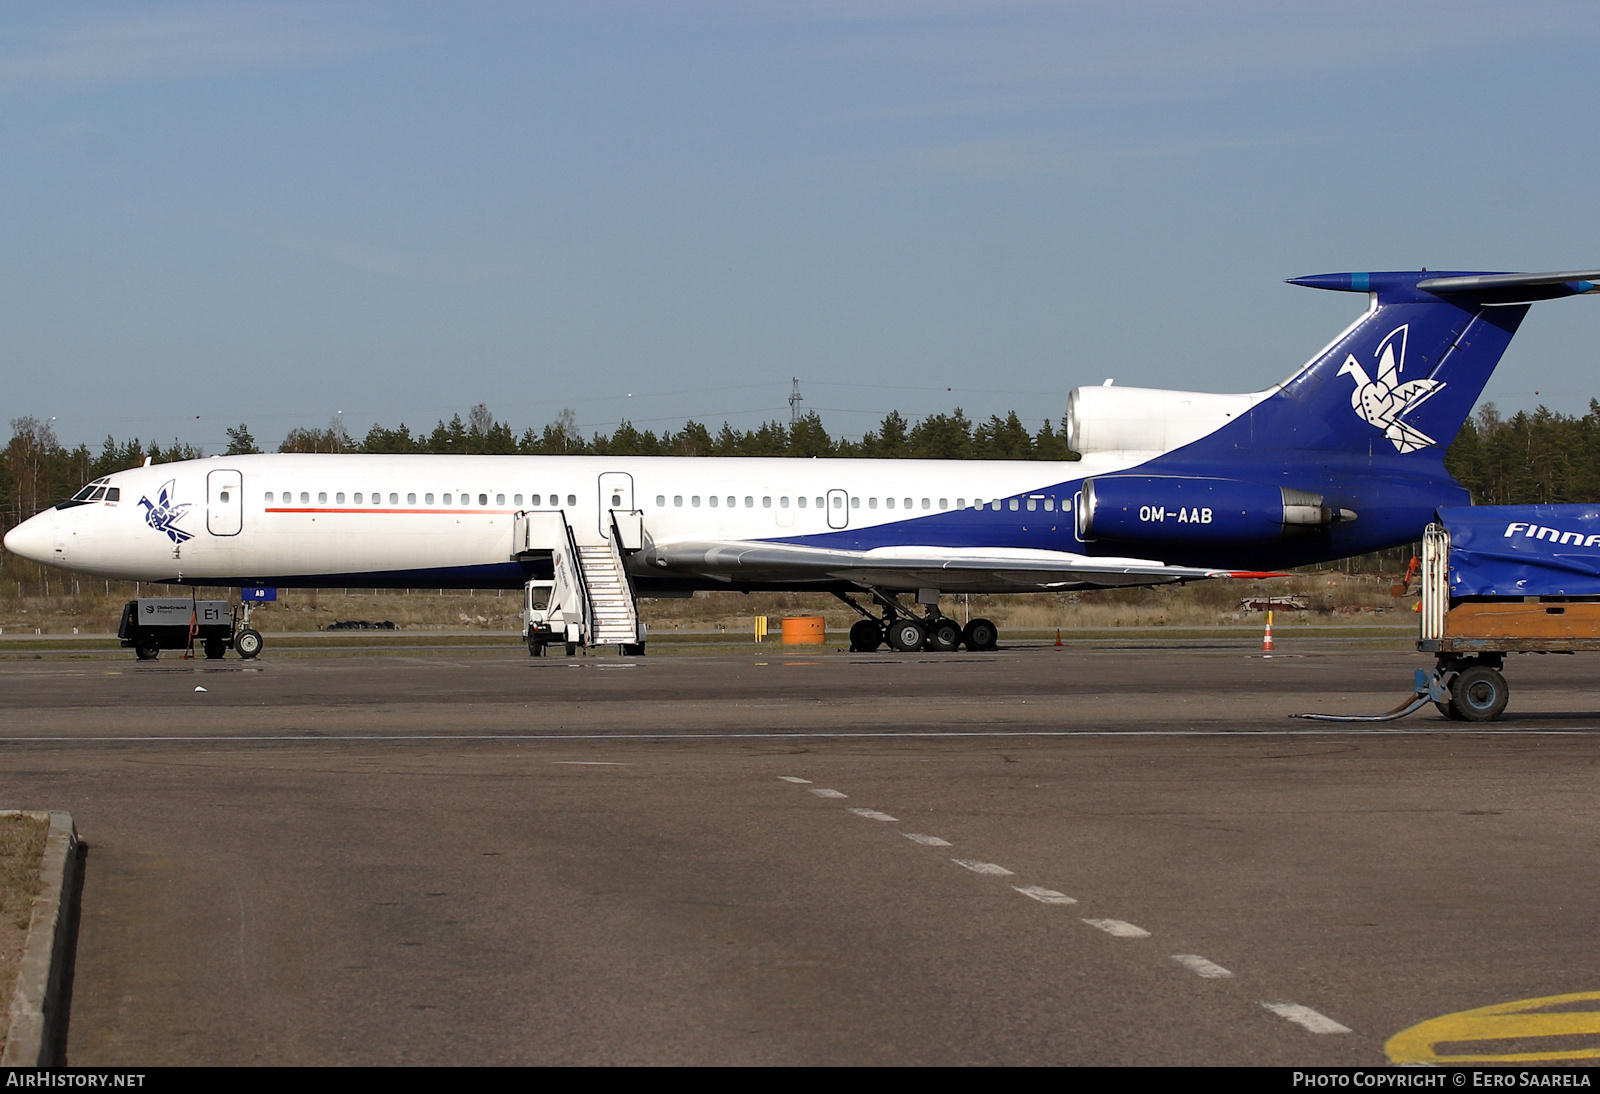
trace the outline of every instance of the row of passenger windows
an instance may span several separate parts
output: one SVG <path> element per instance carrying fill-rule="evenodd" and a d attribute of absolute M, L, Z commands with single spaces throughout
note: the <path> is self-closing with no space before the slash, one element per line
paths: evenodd
<path fill-rule="evenodd" d="M 1028 511 L 1035 511 L 1042 507 L 1046 511 L 1055 511 L 1054 497 L 1005 498 L 1005 505 L 1012 511 L 1020 510 L 1024 501 Z M 917 508 L 917 499 L 909 497 L 899 498 L 883 498 L 883 509 L 894 510 L 898 506 L 911 511 Z M 729 508 L 737 507 L 740 499 L 736 496 L 707 496 L 703 503 L 713 509 L 724 503 Z M 864 499 L 868 509 L 879 509 L 880 498 L 850 496 L 849 508 L 860 509 Z M 1002 499 L 973 499 L 971 509 L 983 509 L 986 504 L 994 511 L 1002 510 Z M 840 494 L 831 497 L 832 508 L 844 509 L 846 499 Z M 934 509 L 934 498 L 920 498 L 920 510 Z M 801 496 L 793 499 L 796 507 L 802 509 L 808 508 L 809 498 Z M 792 504 L 789 496 L 778 496 L 778 508 L 787 509 Z M 814 506 L 820 509 L 828 507 L 829 501 L 826 497 L 815 497 Z M 947 510 L 951 507 L 949 498 L 937 498 L 938 510 Z M 692 495 L 688 499 L 689 507 L 701 507 L 702 496 Z M 773 508 L 773 496 L 762 496 L 760 500 L 762 508 Z M 685 496 L 673 495 L 671 503 L 675 508 L 685 505 Z M 755 508 L 755 496 L 743 496 L 743 507 Z M 666 507 L 668 498 L 664 495 L 656 495 L 656 507 Z M 968 509 L 967 499 L 957 497 L 954 508 Z"/>
<path fill-rule="evenodd" d="M 470 506 L 474 504 L 473 495 L 467 492 L 442 494 L 438 503 L 443 506 Z M 382 505 L 385 501 L 383 491 L 369 493 L 355 492 L 350 496 L 350 504 Z M 533 507 L 544 505 L 558 508 L 561 504 L 560 495 L 530 495 L 528 504 Z M 276 496 L 276 504 L 294 504 L 295 496 L 293 491 L 281 491 Z M 479 492 L 476 496 L 476 504 L 481 507 L 489 507 L 491 495 Z M 298 496 L 299 505 L 311 504 L 312 493 L 302 490 Z M 330 495 L 327 491 L 316 492 L 316 504 L 328 504 Z M 387 504 L 400 505 L 400 493 L 390 491 L 387 495 Z M 504 507 L 507 503 L 507 494 L 494 494 L 493 505 Z M 346 492 L 334 492 L 333 504 L 346 504 Z M 405 505 L 418 505 L 418 493 L 405 494 Z M 435 505 L 435 493 L 424 493 L 421 504 Z M 524 505 L 524 495 L 516 494 L 511 497 L 511 504 L 520 507 Z M 264 499 L 267 504 L 275 504 L 275 492 L 266 491 Z M 576 494 L 566 496 L 566 505 L 573 508 L 577 503 Z"/>
<path fill-rule="evenodd" d="M 973 499 L 970 508 L 1001 511 L 1003 505 L 1013 512 L 1021 509 L 1055 511 L 1056 498 L 1035 496 L 1021 499 Z M 463 493 L 440 494 L 438 504 L 447 507 L 454 505 L 488 507 L 492 496 L 495 507 L 507 506 L 507 494 Z M 686 499 L 690 507 L 737 508 L 741 499 L 737 496 L 691 496 Z M 349 505 L 383 505 L 386 497 L 382 491 L 351 493 Z M 918 498 L 882 498 L 882 508 L 889 510 L 917 510 Z M 561 507 L 561 495 L 532 494 L 526 503 L 531 507 Z M 825 509 L 830 503 L 829 498 L 800 496 L 792 499 L 795 507 Z M 295 493 L 266 491 L 265 503 L 290 505 L 295 503 Z M 879 497 L 850 496 L 848 502 L 849 508 L 860 509 L 864 500 L 869 511 L 880 508 Z M 950 499 L 922 497 L 919 510 L 951 509 Z M 843 509 L 847 501 L 841 493 L 831 496 L 832 508 Z M 298 494 L 299 505 L 312 505 L 312 492 L 302 491 Z M 320 490 L 315 496 L 317 505 L 330 504 L 330 494 Z M 760 507 L 771 509 L 774 505 L 774 496 L 760 496 Z M 332 494 L 332 504 L 347 504 L 345 491 Z M 743 508 L 756 508 L 756 495 L 742 497 Z M 777 508 L 791 508 L 790 496 L 777 496 Z M 401 496 L 398 492 L 388 492 L 387 505 L 399 505 Z M 524 495 L 513 494 L 509 503 L 519 508 L 524 506 Z M 435 493 L 422 494 L 422 505 L 435 506 Z M 405 493 L 405 505 L 417 505 L 419 494 Z M 684 507 L 686 496 L 674 495 L 671 500 L 673 507 Z M 656 495 L 655 502 L 658 509 L 667 507 L 667 495 Z M 565 497 L 566 507 L 576 507 L 577 496 L 570 494 Z M 969 508 L 967 499 L 955 498 L 955 509 Z M 1063 512 L 1069 507 L 1063 502 Z"/>

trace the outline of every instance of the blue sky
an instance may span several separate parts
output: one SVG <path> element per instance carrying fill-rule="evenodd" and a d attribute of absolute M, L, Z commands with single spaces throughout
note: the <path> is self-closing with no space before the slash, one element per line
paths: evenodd
<path fill-rule="evenodd" d="M 587 428 L 784 420 L 791 376 L 832 431 L 859 434 L 894 407 L 911 416 L 953 408 L 1059 419 L 1071 387 L 1102 382 L 1209 390 L 1255 390 L 1285 377 L 1356 314 L 1361 298 L 1286 287 L 1282 279 L 1317 272 L 1395 268 L 1544 270 L 1600 267 L 1600 127 L 1593 85 L 1600 12 L 1592 3 L 903 3 L 485 4 L 6 4 L 0 17 L 0 417 L 51 416 L 66 443 L 135 435 L 222 447 L 224 427 L 243 421 L 270 447 L 293 425 L 322 425 L 339 412 L 358 436 L 375 421 L 424 427 L 480 402 L 518 427 L 544 425 L 569 405 Z M 1487 391 L 1502 406 L 1581 411 L 1599 390 L 1600 301 L 1582 299 L 1537 305 Z"/>

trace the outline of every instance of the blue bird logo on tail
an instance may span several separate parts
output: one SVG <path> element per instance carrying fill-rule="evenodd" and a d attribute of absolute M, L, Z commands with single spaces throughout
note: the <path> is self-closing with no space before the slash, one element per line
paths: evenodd
<path fill-rule="evenodd" d="M 147 497 L 141 497 L 139 504 L 146 510 L 145 518 L 148 525 L 158 531 L 166 534 L 174 544 L 180 544 L 192 538 L 192 534 L 177 527 L 176 522 L 184 517 L 192 507 L 192 503 L 175 504 L 172 499 L 175 492 L 175 480 L 170 480 L 159 489 L 157 503 L 153 504 Z"/>

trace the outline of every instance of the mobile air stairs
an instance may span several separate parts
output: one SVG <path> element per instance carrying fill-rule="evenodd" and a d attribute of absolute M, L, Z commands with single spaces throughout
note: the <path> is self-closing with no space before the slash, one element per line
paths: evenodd
<path fill-rule="evenodd" d="M 609 510 L 607 533 L 597 541 L 581 543 L 564 510 L 518 512 L 514 521 L 512 559 L 518 562 L 550 558 L 552 579 L 528 581 L 524 592 L 524 634 L 531 656 L 542 656 L 549 645 L 564 645 L 569 657 L 584 647 L 616 646 L 623 656 L 637 656 L 645 653 L 646 629 L 638 616 L 636 595 L 624 559 L 643 547 L 642 513 L 637 510 Z"/>

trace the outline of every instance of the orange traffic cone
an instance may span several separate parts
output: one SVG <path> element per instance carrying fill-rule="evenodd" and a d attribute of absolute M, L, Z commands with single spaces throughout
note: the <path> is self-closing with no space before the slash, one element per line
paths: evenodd
<path fill-rule="evenodd" d="M 1272 633 L 1272 613 L 1269 609 L 1267 615 L 1265 629 L 1261 648 L 1263 652 L 1271 653 L 1274 649 Z"/>
<path fill-rule="evenodd" d="M 1058 627 L 1056 634 L 1054 648 L 1063 648 L 1063 643 L 1061 637 L 1061 632 Z"/>

